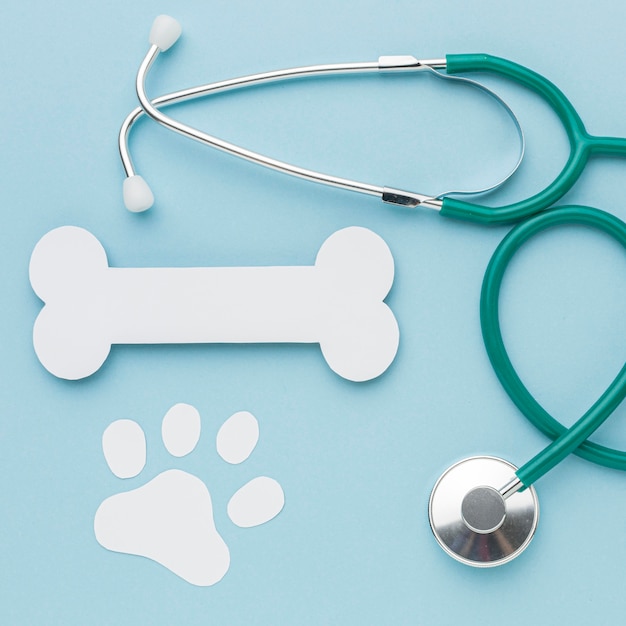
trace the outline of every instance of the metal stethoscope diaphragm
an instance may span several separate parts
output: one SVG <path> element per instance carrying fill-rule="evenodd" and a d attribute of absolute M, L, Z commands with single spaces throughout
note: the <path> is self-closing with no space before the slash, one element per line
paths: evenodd
<path fill-rule="evenodd" d="M 536 492 L 533 486 L 522 492 L 511 490 L 511 477 L 517 469 L 514 465 L 496 457 L 478 456 L 459 461 L 446 470 L 436 483 L 431 493 L 428 512 L 431 528 L 440 546 L 452 557 L 463 563 L 479 567 L 488 567 L 504 564 L 517 556 L 529 545 L 537 526 L 539 515 L 539 506 Z M 514 487 L 519 483 L 513 479 Z"/>

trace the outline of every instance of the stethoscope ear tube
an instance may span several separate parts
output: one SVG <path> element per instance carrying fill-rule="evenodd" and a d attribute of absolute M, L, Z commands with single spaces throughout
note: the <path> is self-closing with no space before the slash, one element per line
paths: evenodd
<path fill-rule="evenodd" d="M 554 441 L 517 471 L 516 475 L 527 488 L 572 452 L 592 462 L 615 469 L 626 470 L 626 451 L 619 451 L 586 440 L 611 414 L 626 396 L 626 364 L 603 394 L 583 416 L 568 430 L 544 409 L 526 388 L 512 365 L 503 342 L 499 318 L 499 297 L 503 276 L 511 259 L 519 248 L 532 237 L 545 230 L 563 224 L 588 226 L 604 232 L 614 238 L 626 249 L 626 224 L 613 215 L 593 208 L 581 206 L 567 206 L 546 211 L 515 227 L 499 245 L 489 264 L 483 281 L 480 308 L 481 325 L 485 346 L 496 375 L 512 400 L 530 422 Z"/>
<path fill-rule="evenodd" d="M 442 199 L 455 195 L 473 195 L 485 193 L 501 186 L 517 171 L 523 159 L 525 146 L 524 135 L 518 118 L 505 101 L 487 86 L 466 77 L 444 72 L 447 62 L 442 59 L 419 60 L 409 55 L 382 56 L 376 61 L 305 66 L 261 73 L 194 87 L 158 97 L 152 100 L 147 95 L 145 85 L 147 74 L 160 53 L 172 46 L 181 34 L 181 25 L 173 18 L 161 14 L 154 22 L 150 36 L 151 47 L 139 68 L 136 79 L 136 91 L 141 106 L 131 112 L 122 125 L 118 138 L 121 159 L 127 178 L 124 183 L 123 194 L 126 207 L 133 212 L 142 212 L 152 205 L 154 197 L 145 180 L 135 172 L 128 144 L 128 135 L 136 119 L 144 113 L 163 126 L 186 137 L 263 166 L 315 182 L 379 197 L 384 202 L 406 207 L 421 206 L 439 211 L 442 206 Z M 504 110 L 511 119 L 519 138 L 519 150 L 513 167 L 495 182 L 472 189 L 443 191 L 436 194 L 427 194 L 400 190 L 385 186 L 353 180 L 307 169 L 257 153 L 226 141 L 178 121 L 160 110 L 162 106 L 228 90 L 287 79 L 342 74 L 367 73 L 380 73 L 399 72 L 426 73 L 437 78 L 473 86 L 493 98 Z"/>

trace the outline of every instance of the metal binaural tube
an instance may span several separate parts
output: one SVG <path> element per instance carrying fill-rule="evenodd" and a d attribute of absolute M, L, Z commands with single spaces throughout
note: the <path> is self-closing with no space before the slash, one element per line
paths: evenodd
<path fill-rule="evenodd" d="M 133 110 L 123 122 L 118 138 L 120 156 L 127 178 L 124 183 L 124 198 L 126 206 L 133 211 L 142 211 L 151 206 L 154 198 L 145 181 L 136 174 L 128 145 L 129 132 L 137 119 L 144 113 L 160 124 L 182 135 L 230 154 L 274 170 L 314 182 L 378 197 L 384 202 L 411 208 L 421 205 L 439 211 L 445 205 L 443 198 L 453 194 L 470 195 L 484 193 L 500 186 L 514 174 L 523 159 L 525 142 L 519 121 L 508 105 L 490 89 L 481 84 L 463 77 L 449 76 L 438 71 L 446 68 L 446 59 L 419 60 L 409 55 L 382 56 L 375 62 L 312 65 L 261 73 L 199 86 L 163 95 L 151 101 L 146 94 L 146 77 L 162 48 L 153 42 L 138 70 L 136 78 L 136 91 L 141 107 Z M 501 105 L 512 120 L 519 138 L 519 149 L 517 159 L 512 169 L 494 184 L 474 190 L 450 190 L 434 195 L 408 191 L 357 181 L 304 168 L 272 158 L 233 144 L 176 120 L 160 111 L 159 107 L 223 91 L 291 78 L 337 74 L 380 72 L 417 72 L 426 71 L 439 78 L 468 84 L 483 91 Z"/>

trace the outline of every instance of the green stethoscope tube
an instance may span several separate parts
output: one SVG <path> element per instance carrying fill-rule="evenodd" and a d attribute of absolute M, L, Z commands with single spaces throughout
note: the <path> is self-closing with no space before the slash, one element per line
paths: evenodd
<path fill-rule="evenodd" d="M 567 134 L 570 147 L 570 154 L 565 165 L 554 181 L 543 190 L 531 197 L 503 207 L 489 207 L 450 197 L 443 198 L 441 215 L 483 223 L 495 223 L 519 221 L 543 210 L 557 201 L 575 184 L 592 155 L 614 155 L 626 157 L 626 138 L 592 136 L 586 130 L 582 121 L 572 105 L 562 92 L 551 82 L 537 73 L 513 62 L 486 54 L 460 54 L 446 56 L 446 73 L 453 74 L 471 72 L 488 72 L 510 79 L 532 90 L 544 99 L 557 114 Z"/>
<path fill-rule="evenodd" d="M 492 365 L 501 383 L 513 401 L 530 422 L 554 441 L 517 471 L 517 476 L 526 488 L 532 484 L 572 452 L 590 461 L 607 467 L 626 470 L 626 451 L 621 451 L 599 445 L 586 439 L 609 417 L 626 396 L 626 364 L 603 394 L 583 416 L 568 430 L 549 414 L 531 394 L 520 379 L 511 362 L 504 346 L 499 319 L 499 295 L 504 273 L 511 259 L 519 248 L 533 236 L 549 228 L 564 224 L 576 224 L 588 226 L 601 230 L 614 238 L 626 248 L 626 224 L 611 214 L 592 208 L 580 206 L 570 206 L 545 211 L 514 228 L 498 246 L 488 266 L 483 282 L 480 307 L 481 327 L 485 345 Z"/>

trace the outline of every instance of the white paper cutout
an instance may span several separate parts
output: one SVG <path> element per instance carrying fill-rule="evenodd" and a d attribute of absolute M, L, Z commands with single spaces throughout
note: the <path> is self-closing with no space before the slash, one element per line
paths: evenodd
<path fill-rule="evenodd" d="M 110 268 L 102 245 L 90 232 L 77 227 L 65 226 L 47 233 L 36 245 L 30 261 L 30 279 L 33 289 L 45 304 L 34 325 L 33 340 L 37 356 L 46 369 L 58 377 L 73 380 L 83 378 L 96 372 L 107 358 L 112 344 L 245 343 L 319 343 L 324 357 L 333 371 L 351 381 L 365 381 L 382 374 L 393 361 L 398 348 L 399 330 L 393 313 L 383 301 L 391 287 L 394 275 L 393 259 L 385 242 L 375 233 L 360 227 L 350 227 L 334 233 L 322 245 L 314 266 L 254 267 L 137 268 Z"/>
<path fill-rule="evenodd" d="M 173 406 L 165 415 L 162 422 L 162 437 L 165 447 L 172 456 L 178 457 L 182 457 L 193 451 L 199 440 L 201 428 L 201 421 L 199 413 L 196 408 L 188 404 L 180 403 Z"/>
<path fill-rule="evenodd" d="M 246 411 L 241 411 L 234 414 L 226 420 L 219 430 L 216 439 L 216 445 L 217 451 L 221 458 L 225 461 L 232 464 L 239 464 L 246 460 L 250 455 L 256 446 L 259 438 L 259 429 L 258 422 L 252 414 Z"/>
<path fill-rule="evenodd" d="M 121 419 L 110 424 L 105 431 L 102 438 L 102 447 L 106 462 L 114 475 L 123 479 L 135 477 L 143 470 L 146 460 L 146 442 L 144 432 L 136 422 L 126 419 Z"/>
<path fill-rule="evenodd" d="M 262 476 L 251 480 L 234 494 L 228 504 L 227 511 L 232 522 L 238 526 L 246 528 L 260 525 L 271 520 L 282 510 L 284 503 L 284 494 L 281 486 L 273 479 Z"/>
<path fill-rule="evenodd" d="M 224 576 L 230 566 L 230 556 L 228 548 L 215 528 L 211 498 L 206 485 L 198 478 L 184 471 L 174 469 L 163 472 L 138 489 L 113 496 L 104 501 L 97 511 L 94 526 L 96 538 L 103 547 L 113 551 L 147 557 L 159 563 L 192 584 L 202 586 L 214 585 Z"/>
<path fill-rule="evenodd" d="M 97 541 L 111 551 L 146 557 L 162 565 L 190 583 L 199 586 L 210 586 L 222 579 L 230 567 L 230 551 L 215 526 L 211 496 L 205 483 L 196 476 L 178 469 L 171 469 L 161 473 L 137 489 L 116 494 L 104 500 L 96 512 L 94 522 L 94 530 Z M 284 502 L 284 493 L 278 482 L 266 477 L 258 477 L 237 491 L 228 505 L 228 513 L 238 526 L 249 527 L 265 523 L 281 512 Z M 129 454 L 119 436 L 110 436 L 112 426 L 122 421 L 132 423 L 145 439 L 141 426 L 130 420 L 120 420 L 106 429 L 103 438 L 103 449 L 108 450 L 107 461 Z M 178 413 L 180 405 L 175 405 L 166 415 L 167 426 L 164 431 L 172 441 L 190 440 L 185 420 L 167 418 Z M 250 439 L 245 424 L 242 431 L 244 439 Z M 231 515 L 231 504 L 234 500 L 235 513 Z M 135 447 L 135 453 L 141 458 L 141 450 Z M 186 434 L 174 432 L 180 427 Z M 192 413 L 185 407 L 184 414 Z"/>

